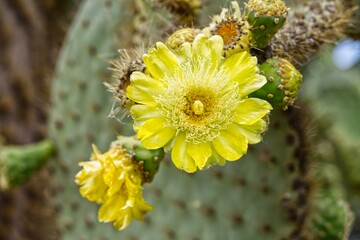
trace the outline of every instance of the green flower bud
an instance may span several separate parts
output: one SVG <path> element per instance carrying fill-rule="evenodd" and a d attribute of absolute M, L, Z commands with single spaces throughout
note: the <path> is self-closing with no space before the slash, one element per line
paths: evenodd
<path fill-rule="evenodd" d="M 287 60 L 282 58 L 275 57 L 273 58 L 267 59 L 267 61 L 260 66 L 260 73 L 267 78 L 267 83 L 260 89 L 251 94 L 250 97 L 260 98 L 268 101 L 274 107 L 280 107 L 286 110 L 289 105 L 293 105 L 297 97 L 298 93 L 302 80 L 302 76 L 300 72 Z"/>
<path fill-rule="evenodd" d="M 122 146 L 128 153 L 132 155 L 132 160 L 138 162 L 144 173 L 143 182 L 151 182 L 153 179 L 159 168 L 160 163 L 164 157 L 165 154 L 163 148 L 150 150 L 145 148 L 141 145 L 140 141 L 135 138 L 136 137 L 131 137 L 119 136 L 117 140 L 112 144 L 117 144 Z"/>
<path fill-rule="evenodd" d="M 247 20 L 251 26 L 252 36 L 252 43 L 255 48 L 265 48 L 276 33 L 284 24 L 286 20 L 287 16 L 287 8 L 284 3 L 280 0 L 250 0 L 247 5 Z"/>

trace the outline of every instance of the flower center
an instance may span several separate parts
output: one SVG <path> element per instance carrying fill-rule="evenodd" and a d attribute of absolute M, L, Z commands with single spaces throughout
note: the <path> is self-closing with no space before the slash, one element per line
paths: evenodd
<path fill-rule="evenodd" d="M 240 98 L 238 92 L 238 86 L 236 82 L 230 82 L 228 73 L 224 70 L 214 70 L 206 66 L 207 61 L 204 59 L 197 59 L 197 61 L 187 62 L 182 65 L 182 73 L 172 78 L 166 79 L 168 86 L 167 91 L 156 100 L 162 108 L 162 112 L 167 120 L 167 127 L 172 127 L 178 132 L 186 132 L 186 140 L 195 143 L 207 142 L 212 140 L 217 137 L 222 129 L 224 129 L 233 122 L 234 116 L 234 110 L 240 102 Z"/>
<path fill-rule="evenodd" d="M 242 35 L 243 35 L 242 27 L 244 24 L 244 22 L 240 20 L 234 19 L 225 19 L 218 23 L 213 31 L 213 35 L 218 35 L 222 37 L 224 42 L 224 47 L 230 47 L 236 44 L 236 42 L 240 40 Z"/>
<path fill-rule="evenodd" d="M 216 109 L 217 102 L 216 99 L 216 95 L 212 88 L 200 86 L 190 86 L 184 94 L 184 101 L 182 105 L 182 113 L 186 119 L 187 122 L 196 125 L 203 124 L 211 120 L 214 114 L 214 109 Z"/>
<path fill-rule="evenodd" d="M 193 112 L 194 112 L 195 115 L 200 115 L 204 113 L 204 104 L 199 100 L 195 100 L 192 105 L 191 107 Z"/>
<path fill-rule="evenodd" d="M 222 37 L 224 44 L 224 50 L 234 49 L 238 47 L 242 49 L 244 49 L 248 44 L 248 32 L 247 27 L 245 23 L 246 22 L 241 19 L 233 18 L 234 17 L 229 17 L 225 19 L 224 19 L 219 22 L 217 22 L 212 32 L 213 35 L 218 35 Z"/>
<path fill-rule="evenodd" d="M 236 38 L 238 36 L 238 32 L 237 25 L 236 25 L 232 22 L 227 22 L 229 23 L 224 23 L 219 26 L 216 32 L 216 34 L 222 37 L 225 45 L 229 45 L 229 44 L 233 43 L 235 37 Z"/>

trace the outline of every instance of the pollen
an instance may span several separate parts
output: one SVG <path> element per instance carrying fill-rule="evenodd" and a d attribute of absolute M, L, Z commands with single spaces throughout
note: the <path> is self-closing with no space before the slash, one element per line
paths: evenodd
<path fill-rule="evenodd" d="M 225 128 L 232 122 L 233 118 L 232 109 L 237 105 L 240 100 L 237 93 L 237 85 L 233 82 L 229 82 L 229 77 L 227 71 L 210 70 L 204 66 L 206 62 L 202 59 L 197 59 L 200 60 L 182 65 L 182 73 L 176 81 L 172 80 L 168 84 L 167 92 L 157 100 L 166 112 L 167 120 L 167 126 L 176 129 L 177 132 L 187 132 L 186 136 L 187 140 L 197 143 L 210 141 L 218 136 L 221 129 Z"/>
<path fill-rule="evenodd" d="M 191 107 L 193 112 L 194 112 L 195 115 L 202 115 L 204 112 L 204 104 L 199 100 L 195 100 Z"/>
<path fill-rule="evenodd" d="M 203 86 L 196 85 L 194 86 L 188 87 L 187 91 L 183 93 L 185 97 L 184 98 L 185 101 L 181 105 L 184 107 L 182 112 L 186 117 L 187 121 L 193 124 L 202 124 L 207 121 L 211 121 L 212 116 L 217 104 L 216 98 L 216 94 L 212 88 Z"/>

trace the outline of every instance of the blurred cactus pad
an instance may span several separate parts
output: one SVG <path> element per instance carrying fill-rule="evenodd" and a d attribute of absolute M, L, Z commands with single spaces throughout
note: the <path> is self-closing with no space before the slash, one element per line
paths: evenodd
<path fill-rule="evenodd" d="M 360 114 L 358 110 L 360 102 L 360 53 L 357 61 L 345 71 L 334 65 L 331 54 L 336 44 L 346 38 L 360 39 L 359 1 L 337 0 L 311 1 L 252 0 L 246 1 L 198 0 L 72 0 L 12 1 L 0 0 L 0 152 L 0 240 L 110 240 L 114 239 L 135 240 L 161 239 L 196 240 L 360 240 Z M 109 222 L 103 223 L 98 220 L 99 205 L 82 197 L 74 178 L 81 169 L 80 162 L 88 162 L 92 154 L 91 145 L 95 144 L 104 153 L 119 136 L 134 136 L 138 130 L 138 125 L 133 126 L 132 110 L 126 109 L 138 104 L 126 95 L 126 89 L 134 79 L 133 72 L 150 76 L 142 55 L 158 41 L 175 54 L 182 51 L 181 46 L 191 45 L 198 33 L 215 40 L 219 35 L 225 45 L 220 57 L 225 60 L 244 51 L 255 60 L 256 75 L 263 83 L 248 96 L 271 104 L 273 110 L 260 118 L 264 126 L 256 135 L 262 141 L 248 147 L 246 154 L 238 160 L 192 173 L 179 170 L 172 161 L 170 154 L 163 155 L 163 149 L 149 151 L 132 138 L 123 137 L 118 140 L 131 157 L 149 175 L 140 187 L 144 198 L 153 208 L 142 221 L 132 221 L 126 229 L 119 231 Z M 196 106 L 195 114 L 204 112 L 201 100 Z M 88 182 L 97 184 L 95 176 Z"/>

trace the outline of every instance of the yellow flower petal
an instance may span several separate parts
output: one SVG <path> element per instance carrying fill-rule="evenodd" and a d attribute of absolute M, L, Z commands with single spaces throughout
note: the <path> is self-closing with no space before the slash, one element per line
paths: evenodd
<path fill-rule="evenodd" d="M 224 69 L 228 69 L 231 76 L 231 80 L 239 83 L 239 87 L 241 96 L 243 97 L 248 95 L 252 92 L 257 90 L 266 84 L 266 78 L 258 74 L 259 70 L 257 66 L 257 58 L 252 56 L 247 52 L 245 51 L 240 53 L 235 54 L 226 59 L 222 66 Z"/>
<path fill-rule="evenodd" d="M 126 207 L 126 203 L 127 199 L 125 195 L 121 193 L 117 193 L 119 194 L 114 195 L 110 198 L 106 199 L 104 202 L 101 206 L 98 212 L 98 218 L 100 222 L 110 222 L 115 220 L 122 216 L 118 214 L 120 213 L 119 212 L 125 205 Z"/>
<path fill-rule="evenodd" d="M 200 58 L 206 61 L 205 67 L 209 66 L 210 64 L 211 68 L 210 71 L 212 71 L 219 66 L 222 57 L 223 51 L 223 41 L 221 37 L 219 36 L 214 36 L 209 39 L 205 35 L 201 34 L 200 34 L 195 37 L 192 48 L 193 52 L 193 57 L 196 58 Z"/>
<path fill-rule="evenodd" d="M 110 187 L 109 188 L 107 192 L 108 196 L 111 196 L 120 189 L 123 183 L 123 180 L 119 181 L 118 180 L 118 175 L 122 174 L 116 169 L 116 168 L 113 163 L 113 161 L 105 166 L 104 167 L 103 178 L 106 185 Z"/>
<path fill-rule="evenodd" d="M 260 120 L 251 125 L 243 125 L 239 126 L 239 130 L 248 140 L 249 144 L 254 144 L 259 143 L 262 139 L 262 135 L 260 134 L 264 133 L 265 130 L 266 132 L 267 124 L 263 119 L 260 119 Z"/>
<path fill-rule="evenodd" d="M 211 50 L 211 61 L 215 69 L 216 68 L 219 66 L 219 65 L 223 55 L 223 39 L 219 36 L 211 36 L 213 37 L 209 38 L 209 47 Z"/>
<path fill-rule="evenodd" d="M 147 105 L 136 104 L 131 107 L 130 112 L 135 121 L 140 122 L 146 121 L 147 120 L 151 118 L 157 118 L 161 117 L 161 112 L 157 109 L 158 108 L 153 106 Z"/>
<path fill-rule="evenodd" d="M 120 231 L 123 230 L 131 223 L 132 219 L 131 209 L 129 208 L 123 208 L 125 209 L 121 209 L 118 214 L 119 214 L 119 216 L 114 222 L 113 226 Z"/>
<path fill-rule="evenodd" d="M 240 124 L 251 125 L 253 124 L 269 113 L 272 108 L 272 107 L 267 101 L 255 98 L 249 98 L 242 100 L 242 101 L 238 106 L 236 110 L 236 114 L 237 114 L 235 121 L 236 122 Z"/>
<path fill-rule="evenodd" d="M 141 194 L 137 195 L 135 200 L 133 209 L 132 210 L 132 214 L 135 219 L 140 221 L 144 219 L 145 214 L 153 209 L 153 207 L 144 200 Z"/>
<path fill-rule="evenodd" d="M 103 174 L 103 168 L 98 161 L 90 161 L 86 162 L 81 162 L 80 165 L 84 168 L 79 172 L 77 173 L 75 182 L 80 186 L 80 193 L 82 196 L 90 201 L 93 201 L 99 203 L 103 202 L 105 194 L 106 194 L 107 188 L 103 179 L 102 172 Z"/>
<path fill-rule="evenodd" d="M 189 173 L 193 173 L 197 170 L 196 165 L 194 160 L 187 152 L 187 143 L 185 142 L 186 138 L 185 133 L 180 133 L 176 138 L 171 154 L 172 156 L 172 160 L 176 167 Z"/>
<path fill-rule="evenodd" d="M 257 72 L 257 59 L 256 57 L 252 57 L 249 52 L 243 51 L 245 52 L 238 53 L 231 56 L 225 59 L 223 66 L 223 68 L 228 69 L 230 70 L 231 78 L 234 81 L 241 82 L 243 78 L 247 78 L 247 77 L 252 75 Z"/>
<path fill-rule="evenodd" d="M 265 77 L 259 74 L 255 74 L 253 75 L 243 79 L 243 81 L 239 82 L 239 86 L 240 92 L 239 92 L 241 96 L 247 96 L 253 92 L 259 89 L 266 84 L 267 81 Z"/>
<path fill-rule="evenodd" d="M 211 49 L 208 48 L 209 43 L 208 45 L 207 43 L 208 37 L 207 37 L 204 35 L 200 34 L 196 36 L 193 42 L 192 47 L 193 57 L 196 58 L 201 58 L 208 59 L 208 58 L 211 54 Z"/>
<path fill-rule="evenodd" d="M 149 149 L 157 149 L 162 147 L 168 143 L 173 137 L 175 135 L 176 131 L 175 129 L 169 127 L 165 127 L 166 120 L 163 118 L 155 118 L 147 120 L 139 129 L 138 134 L 139 135 L 137 135 L 144 147 L 145 147 Z"/>
<path fill-rule="evenodd" d="M 152 77 L 158 79 L 162 79 L 164 76 L 166 71 L 165 66 L 159 59 L 153 57 L 146 54 L 142 57 L 144 63 L 146 67 L 146 72 L 151 74 Z"/>
<path fill-rule="evenodd" d="M 146 105 L 154 106 L 157 104 L 155 100 L 154 101 L 154 97 L 159 95 L 163 93 L 164 88 L 164 84 L 161 82 L 141 72 L 136 72 L 132 73 L 131 78 L 132 84 L 129 85 L 126 90 L 126 96 L 132 100 L 133 101 L 137 103 L 148 104 Z"/>
<path fill-rule="evenodd" d="M 192 47 L 190 43 L 188 42 L 186 42 L 183 44 L 176 50 L 175 51 L 177 54 L 178 59 L 180 64 L 189 60 L 192 56 Z"/>
<path fill-rule="evenodd" d="M 172 72 L 175 70 L 179 70 L 180 68 L 176 55 L 164 44 L 160 42 L 157 42 L 156 45 L 156 50 L 153 51 L 156 57 L 163 62 L 167 69 L 165 70 L 171 72 Z"/>
<path fill-rule="evenodd" d="M 171 75 L 176 71 L 180 69 L 180 66 L 175 55 L 163 44 L 163 43 L 159 42 L 156 44 L 156 48 L 153 48 L 149 49 L 149 51 L 148 55 L 143 55 L 143 60 L 146 66 L 146 68 L 153 77 L 159 79 L 163 78 L 166 74 Z"/>
<path fill-rule="evenodd" d="M 120 212 L 119 210 L 119 216 L 114 223 L 114 228 L 115 228 L 120 231 L 125 229 L 130 224 L 132 219 L 131 210 L 130 208 L 124 208 L 123 210 L 122 208 Z"/>
<path fill-rule="evenodd" d="M 248 141 L 247 141 L 246 137 L 242 135 L 238 128 L 233 124 L 234 125 L 229 126 L 229 128 L 223 131 L 221 131 L 220 135 L 212 141 L 212 145 L 213 145 L 218 154 L 227 160 L 232 161 L 238 160 L 241 156 L 247 152 Z"/>
<path fill-rule="evenodd" d="M 200 170 L 203 169 L 208 159 L 212 154 L 212 151 L 210 145 L 207 143 L 202 143 L 196 144 L 192 143 L 188 143 L 187 148 L 187 152 L 194 160 L 196 165 Z"/>
<path fill-rule="evenodd" d="M 212 153 L 211 158 L 210 156 L 206 164 L 206 167 L 211 167 L 209 166 L 217 165 L 224 166 L 226 163 L 226 159 L 225 159 L 218 154 L 214 148 L 213 146 L 212 149 Z"/>

